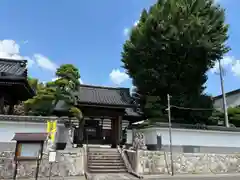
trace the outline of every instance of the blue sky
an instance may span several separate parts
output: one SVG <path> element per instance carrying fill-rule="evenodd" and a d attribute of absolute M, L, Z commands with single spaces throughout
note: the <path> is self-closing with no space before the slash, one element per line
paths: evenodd
<path fill-rule="evenodd" d="M 65 0 L 43 0 L 39 1 L 27 0 L 22 1 L 6 0 L 0 0 L 0 7 L 1 26 L 0 31 L 0 57 L 6 57 L 18 59 L 24 58 L 29 60 L 29 74 L 43 81 L 48 81 L 54 78 L 54 71 L 58 65 L 65 63 L 72 63 L 80 69 L 81 79 L 85 84 L 89 84 L 109 86 L 116 86 L 131 87 L 131 81 L 121 68 L 121 56 L 122 46 L 127 37 L 128 28 L 132 27 L 138 19 L 143 8 L 147 8 L 156 0 L 123 0 L 119 1 L 111 0 L 98 1 L 80 0 L 73 0 L 69 1 Z M 226 56 L 223 61 L 226 72 L 225 79 L 225 90 L 229 91 L 240 87 L 240 51 L 238 51 L 238 43 L 240 39 L 240 25 L 237 20 L 238 20 L 240 0 L 218 0 L 226 9 L 227 17 L 227 21 L 230 25 L 230 38 L 228 42 L 232 49 Z M 207 92 L 214 95 L 220 94 L 220 87 L 219 76 L 209 71 L 209 79 L 207 85 Z"/>

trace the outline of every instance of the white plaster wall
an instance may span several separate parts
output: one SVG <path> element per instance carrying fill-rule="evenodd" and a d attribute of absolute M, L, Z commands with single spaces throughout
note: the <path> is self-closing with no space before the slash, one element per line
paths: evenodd
<path fill-rule="evenodd" d="M 14 122 L 0 121 L 0 142 L 12 142 L 12 139 L 15 133 L 34 133 L 38 132 L 43 133 L 41 132 L 46 132 L 46 124 L 44 123 L 39 123 L 21 122 Z"/>
<path fill-rule="evenodd" d="M 197 146 L 228 147 L 240 147 L 240 132 L 235 132 L 213 131 L 200 130 L 178 129 L 174 129 L 176 128 L 172 129 L 172 144 L 178 146 L 188 145 L 193 146 Z M 161 135 L 162 137 L 162 144 L 165 145 L 169 145 L 169 133 L 168 128 L 149 128 L 147 129 L 137 130 L 143 132 L 145 137 L 145 143 L 148 144 L 157 144 L 157 135 Z M 131 130 L 128 130 L 127 137 L 127 141 L 130 145 L 132 141 L 131 137 L 130 139 Z"/>
<path fill-rule="evenodd" d="M 127 130 L 126 135 L 127 133 L 127 137 L 126 144 L 132 144 L 132 140 L 133 142 L 132 137 L 132 130 Z"/>
<path fill-rule="evenodd" d="M 234 94 L 233 94 L 226 96 L 226 99 L 227 107 L 235 107 L 240 105 L 240 94 L 238 93 Z M 222 98 L 218 98 L 220 99 L 216 99 L 214 102 L 214 108 L 218 109 L 219 110 L 223 110 L 223 105 Z"/>

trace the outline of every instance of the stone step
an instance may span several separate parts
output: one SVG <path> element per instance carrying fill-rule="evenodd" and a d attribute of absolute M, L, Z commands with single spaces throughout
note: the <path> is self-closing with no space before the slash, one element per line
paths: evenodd
<path fill-rule="evenodd" d="M 102 156 L 90 156 L 89 155 L 88 160 L 110 160 L 108 161 L 117 160 L 121 160 L 121 157 L 119 156 L 107 156 L 109 157 L 105 156 L 104 157 Z"/>
<path fill-rule="evenodd" d="M 89 169 L 89 172 L 92 173 L 123 173 L 127 172 L 127 169 Z"/>
<path fill-rule="evenodd" d="M 111 154 L 115 153 L 119 153 L 119 151 L 110 151 L 106 150 L 102 151 L 96 150 L 88 150 L 88 153 L 111 153 Z"/>
<path fill-rule="evenodd" d="M 125 166 L 123 161 L 113 162 L 112 161 L 110 162 L 106 161 L 108 162 L 104 161 L 100 162 L 102 161 L 95 161 L 93 162 L 88 162 L 88 165 L 91 166 L 96 166 L 100 165 L 107 166 L 117 166 L 115 165 L 120 166 Z"/>
<path fill-rule="evenodd" d="M 90 154 L 92 153 L 88 154 L 88 157 L 121 157 L 121 155 L 119 154 Z"/>
<path fill-rule="evenodd" d="M 88 162 L 88 164 L 95 163 L 115 163 L 113 164 L 118 163 L 123 163 L 123 160 L 121 159 L 116 160 L 108 159 L 89 159 Z"/>
<path fill-rule="evenodd" d="M 88 152 L 88 156 L 89 155 L 93 156 L 92 155 L 97 156 L 101 155 L 99 156 L 104 156 L 111 155 L 109 156 L 114 155 L 121 155 L 119 153 L 113 152 Z"/>
<path fill-rule="evenodd" d="M 91 169 L 125 169 L 127 168 L 123 165 L 118 165 L 106 166 L 102 164 L 97 164 L 99 165 L 89 165 L 88 168 Z"/>
<path fill-rule="evenodd" d="M 114 148 L 102 147 L 90 147 L 89 146 L 88 151 L 106 151 L 111 152 L 109 151 L 118 152 L 118 149 Z"/>

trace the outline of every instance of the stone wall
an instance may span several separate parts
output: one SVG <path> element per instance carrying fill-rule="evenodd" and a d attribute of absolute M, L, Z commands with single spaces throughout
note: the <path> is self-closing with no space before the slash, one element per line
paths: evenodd
<path fill-rule="evenodd" d="M 57 152 L 56 162 L 52 165 L 51 177 L 55 177 L 79 176 L 83 175 L 84 171 L 83 156 L 84 156 L 83 149 L 78 149 L 72 148 L 71 150 L 65 151 L 67 150 Z M 6 151 L 4 152 L 0 152 L 0 179 L 10 179 L 14 176 L 13 175 L 15 164 L 13 160 L 14 155 L 14 151 Z M 20 162 L 20 163 L 18 167 L 18 172 L 17 177 L 20 178 L 26 178 L 33 177 L 35 176 L 36 166 L 36 161 L 32 162 Z M 48 177 L 49 173 L 50 165 L 48 161 L 48 156 L 49 155 L 45 154 L 42 161 L 41 162 L 39 170 L 39 177 Z"/>
<path fill-rule="evenodd" d="M 193 153 L 173 153 L 174 170 L 175 174 L 207 174 L 214 173 L 212 174 L 229 173 L 240 173 L 240 154 L 215 154 Z M 129 151 L 128 152 L 130 159 L 137 159 L 137 162 L 131 164 L 133 165 L 136 173 L 141 174 L 167 174 L 171 173 L 171 166 L 170 155 L 168 152 L 156 151 L 148 151 L 140 150 L 135 154 L 136 158 L 133 157 L 133 153 Z"/>

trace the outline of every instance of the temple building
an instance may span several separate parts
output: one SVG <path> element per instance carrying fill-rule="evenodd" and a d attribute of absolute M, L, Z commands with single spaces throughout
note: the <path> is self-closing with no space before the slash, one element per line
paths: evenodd
<path fill-rule="evenodd" d="M 120 88 L 106 87 L 87 85 L 80 85 L 79 90 L 76 94 L 78 98 L 78 108 L 80 108 L 86 120 L 84 126 L 82 143 L 95 144 L 111 144 L 113 148 L 122 143 L 123 137 L 123 130 L 130 124 L 137 121 L 142 120 L 142 116 L 135 111 L 136 108 L 132 101 L 129 88 Z M 55 114 L 59 116 L 63 116 L 68 113 L 68 109 L 62 101 L 57 106 L 55 110 Z"/>
<path fill-rule="evenodd" d="M 0 59 L 0 114 L 13 114 L 14 109 L 14 105 L 18 104 L 19 102 L 24 101 L 34 96 L 35 94 L 34 90 L 29 86 L 27 78 L 28 74 L 27 67 L 27 61 L 25 60 L 16 60 L 4 59 Z M 4 112 L 4 108 L 7 104 L 8 107 L 9 105 L 8 112 Z"/>
<path fill-rule="evenodd" d="M 132 101 L 129 88 L 120 88 L 106 87 L 87 85 L 80 85 L 78 92 L 75 92 L 75 97 L 78 99 L 77 106 L 82 112 L 86 121 L 85 122 L 84 127 L 81 127 L 82 130 L 75 132 L 81 132 L 83 135 L 75 134 L 75 139 L 76 143 L 101 144 L 109 144 L 115 147 L 123 143 L 123 130 L 130 124 L 137 121 L 142 120 L 142 116 L 135 111 L 136 108 Z M 0 59 L 0 96 L 0 114 L 4 114 L 13 115 L 14 105 L 15 105 L 32 97 L 35 95 L 35 90 L 31 88 L 28 83 L 27 60 L 18 60 Z M 64 102 L 60 101 L 57 105 L 54 112 L 57 117 L 65 117 L 69 115 L 69 110 Z M 7 104 L 8 108 L 8 112 L 3 112 Z M 12 119 L 9 115 L 9 121 Z M 24 119 L 23 117 L 18 119 Z"/>

